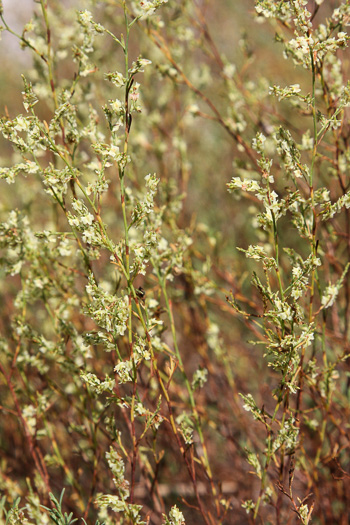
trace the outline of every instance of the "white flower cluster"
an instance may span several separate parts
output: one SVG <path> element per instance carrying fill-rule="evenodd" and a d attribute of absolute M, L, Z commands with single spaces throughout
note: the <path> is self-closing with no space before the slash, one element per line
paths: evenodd
<path fill-rule="evenodd" d="M 244 402 L 243 407 L 247 412 L 252 412 L 253 418 L 257 420 L 264 421 L 262 412 L 258 407 L 252 395 L 249 393 L 246 395 L 239 393 L 240 397 L 242 398 Z"/>
<path fill-rule="evenodd" d="M 101 494 L 97 497 L 96 502 L 101 509 L 109 507 L 115 512 L 120 512 L 125 514 L 130 522 L 136 525 L 145 525 L 145 521 L 142 521 L 140 514 L 142 507 L 143 506 L 126 503 L 130 493 L 129 488 L 129 483 L 125 478 L 125 466 L 121 456 L 112 446 L 106 454 L 107 461 L 113 475 L 113 481 L 118 493 L 118 495 Z"/>
<path fill-rule="evenodd" d="M 151 355 L 145 342 L 141 337 L 137 336 L 133 348 L 133 359 L 121 361 L 115 366 L 114 371 L 117 373 L 120 384 L 133 381 L 133 370 L 139 367 L 143 360 L 150 360 Z"/>
<path fill-rule="evenodd" d="M 5 118 L 0 118 L 0 131 L 5 139 L 9 140 L 15 147 L 18 150 L 23 154 L 28 153 L 33 153 L 38 156 L 49 146 L 49 142 L 43 134 L 40 127 L 38 119 L 34 116 L 26 117 L 20 115 L 12 120 Z M 29 162 L 34 166 L 34 162 L 25 159 L 25 164 Z M 24 171 L 28 171 L 25 168 Z"/>
<path fill-rule="evenodd" d="M 3 250 L 1 263 L 7 274 L 14 275 L 20 273 L 27 257 L 30 257 L 37 252 L 37 248 L 38 242 L 30 228 L 28 218 L 20 213 L 18 210 L 11 210 L 8 215 L 6 221 L 0 223 L 0 248 Z"/>
<path fill-rule="evenodd" d="M 119 88 L 124 86 L 126 82 L 126 80 L 123 75 L 123 74 L 118 71 L 113 71 L 115 72 L 105 74 L 105 78 L 111 82 L 117 87 Z"/>
<path fill-rule="evenodd" d="M 104 33 L 105 29 L 102 25 L 94 22 L 92 13 L 87 10 L 77 12 L 77 21 L 80 27 L 79 33 L 81 36 L 81 44 L 73 47 L 73 60 L 77 61 L 79 65 L 79 70 L 80 76 L 85 77 L 96 70 L 95 65 L 89 61 L 89 56 L 94 52 L 94 41 L 96 35 Z"/>
<path fill-rule="evenodd" d="M 146 525 L 146 522 L 141 519 L 140 513 L 142 509 L 142 505 L 131 504 L 127 503 L 123 498 L 122 500 L 119 496 L 109 495 L 99 495 L 96 499 L 96 505 L 102 509 L 111 508 L 115 512 L 120 512 L 125 514 L 133 525 Z"/>
<path fill-rule="evenodd" d="M 345 268 L 341 276 L 335 284 L 331 284 L 331 283 L 327 286 L 322 296 L 321 302 L 323 306 L 323 308 L 327 308 L 331 307 L 334 303 L 338 295 L 342 285 L 344 279 L 349 269 L 350 265 L 350 263 L 348 263 Z"/>
<path fill-rule="evenodd" d="M 62 197 L 67 193 L 69 181 L 71 180 L 72 176 L 71 171 L 66 167 L 62 169 L 55 169 L 51 162 L 48 167 L 43 171 L 44 177 L 44 184 L 46 187 L 45 191 L 51 195 L 57 195 L 62 201 Z"/>
<path fill-rule="evenodd" d="M 299 265 L 297 265 L 292 268 L 292 278 L 293 276 L 291 295 L 295 301 L 298 301 L 303 295 L 307 286 L 308 282 L 308 278 L 305 270 Z"/>
<path fill-rule="evenodd" d="M 289 86 L 282 89 L 279 85 L 275 85 L 269 88 L 269 94 L 272 94 L 277 97 L 278 101 L 279 101 L 298 95 L 301 91 L 300 84 L 293 84 Z"/>
<path fill-rule="evenodd" d="M 169 513 L 169 518 L 168 518 L 163 514 L 164 521 L 164 525 L 184 525 L 185 523 L 185 519 L 183 514 L 178 508 L 175 504 L 171 509 Z"/>
<path fill-rule="evenodd" d="M 289 3 L 279 2 L 276 3 L 274 0 L 257 0 L 255 4 L 255 8 L 256 12 L 259 17 L 269 18 L 273 18 L 278 17 L 281 21 L 288 22 L 290 21 L 292 16 L 290 8 Z"/>
<path fill-rule="evenodd" d="M 264 145 L 266 141 L 266 138 L 264 134 L 260 132 L 259 131 L 254 139 L 253 137 L 252 144 L 253 149 L 257 151 L 258 153 L 263 154 L 264 152 Z"/>
<path fill-rule="evenodd" d="M 244 501 L 241 506 L 245 509 L 247 514 L 254 511 L 256 505 L 255 504 L 251 499 Z"/>
<path fill-rule="evenodd" d="M 195 390 L 203 387 L 207 381 L 208 375 L 208 370 L 205 368 L 199 368 L 194 372 L 192 381 L 191 385 L 193 390 Z"/>
<path fill-rule="evenodd" d="M 143 197 L 137 204 L 134 209 L 132 213 L 132 224 L 137 227 L 143 220 L 147 219 L 147 215 L 148 215 L 153 211 L 154 207 L 154 199 L 157 192 L 157 189 L 160 179 L 157 178 L 155 174 L 148 174 L 145 178 L 146 187 L 148 191 L 146 193 Z"/>
<path fill-rule="evenodd" d="M 92 144 L 92 148 L 96 154 L 104 158 L 108 158 L 118 163 L 120 167 L 124 167 L 130 159 L 124 153 L 120 152 L 120 149 L 118 143 L 112 144 L 106 144 L 101 142 L 97 142 Z"/>
<path fill-rule="evenodd" d="M 156 253 L 157 248 L 159 245 L 159 236 L 156 231 L 146 229 L 143 234 L 142 241 L 139 242 L 133 241 L 130 242 L 130 250 L 133 255 L 132 265 L 130 267 L 130 271 L 140 274 L 145 275 L 146 273 L 147 266 L 151 257 Z"/>
<path fill-rule="evenodd" d="M 283 427 L 279 430 L 276 438 L 273 442 L 272 450 L 275 452 L 283 445 L 284 445 L 286 453 L 293 453 L 295 450 L 298 443 L 299 428 L 295 424 L 295 419 L 292 417 L 285 421 Z"/>
<path fill-rule="evenodd" d="M 96 498 L 96 502 L 97 506 L 101 508 L 105 508 L 109 507 L 110 508 L 115 512 L 122 512 L 126 511 L 127 503 L 118 496 L 104 494 L 106 495 L 100 495 Z"/>
<path fill-rule="evenodd" d="M 15 182 L 15 178 L 21 173 L 36 173 L 40 170 L 37 164 L 31 161 L 25 161 L 27 162 L 18 163 L 11 167 L 0 167 L 0 179 L 4 179 L 9 185 Z"/>
<path fill-rule="evenodd" d="M 128 71 L 129 76 L 130 78 L 135 75 L 135 74 L 140 72 L 144 72 L 144 68 L 152 63 L 151 60 L 144 58 L 141 56 L 139 56 L 136 61 L 132 62 L 132 64 Z"/>
<path fill-rule="evenodd" d="M 112 446 L 106 454 L 106 458 L 108 462 L 108 465 L 113 475 L 113 481 L 119 492 L 122 493 L 126 500 L 129 496 L 129 482 L 124 478 L 125 470 L 125 466 L 121 456 Z"/>
<path fill-rule="evenodd" d="M 160 9 L 160 7 L 168 2 L 168 0 L 139 0 L 137 4 L 134 3 L 133 5 L 135 13 L 141 18 L 143 19 L 148 17 L 154 14 L 159 7 Z"/>
<path fill-rule="evenodd" d="M 335 22 L 335 25 L 341 23 L 345 26 L 350 26 L 350 4 L 347 2 L 343 3 L 339 6 L 340 7 L 335 8 L 332 14 L 332 21 Z"/>
<path fill-rule="evenodd" d="M 81 372 L 80 376 L 83 381 L 88 384 L 92 391 L 96 393 L 96 394 L 100 394 L 107 391 L 112 392 L 114 387 L 114 379 L 106 376 L 105 380 L 101 381 L 95 374 L 91 373 Z"/>
<path fill-rule="evenodd" d="M 332 306 L 334 303 L 338 295 L 339 291 L 338 287 L 335 285 L 330 284 L 326 289 L 322 297 L 321 302 L 324 307 L 324 308 L 328 308 Z"/>
<path fill-rule="evenodd" d="M 275 134 L 274 133 L 274 138 L 276 142 L 277 151 L 281 157 L 287 174 L 293 179 L 301 178 L 303 174 L 309 173 L 307 167 L 301 164 L 301 154 L 298 148 L 289 131 L 282 127 L 281 126 Z"/>
<path fill-rule="evenodd" d="M 247 250 L 242 249 L 238 248 L 240 251 L 244 252 L 247 258 L 251 258 L 257 260 L 259 260 L 263 262 L 264 268 L 271 269 L 276 268 L 277 266 L 275 259 L 273 257 L 269 257 L 264 248 L 264 247 L 256 245 L 255 246 L 251 245 L 250 245 Z"/>
<path fill-rule="evenodd" d="M 267 149 L 266 138 L 261 132 L 258 132 L 255 137 L 252 141 L 252 145 L 253 149 L 257 151 L 260 156 L 258 163 L 262 171 L 262 182 L 267 185 L 274 182 L 274 177 L 270 173 L 272 168 L 273 160 L 268 158 L 265 154 L 265 150 Z"/>
<path fill-rule="evenodd" d="M 93 16 L 91 12 L 87 10 L 82 11 L 78 12 L 78 22 L 84 27 L 89 27 L 91 22 L 93 21 Z"/>
<path fill-rule="evenodd" d="M 261 188 L 258 182 L 254 180 L 244 180 L 244 181 L 239 177 L 233 177 L 231 181 L 227 184 L 229 193 L 230 192 L 232 192 L 237 189 L 241 189 L 242 191 L 253 192 L 258 192 L 262 189 Z"/>
<path fill-rule="evenodd" d="M 310 522 L 311 515 L 313 508 L 312 506 L 309 510 L 309 508 L 307 504 L 300 504 L 299 508 L 298 509 L 299 516 L 303 525 L 308 525 Z M 317 0 L 317 3 L 322 3 L 323 0 Z M 298 497 L 299 501 L 300 503 L 300 499 Z"/>
<path fill-rule="evenodd" d="M 208 345 L 210 349 L 214 351 L 215 355 L 219 358 L 221 358 L 224 352 L 224 347 L 225 347 L 223 339 L 220 336 L 220 328 L 216 323 L 210 322 L 206 332 L 206 340 Z"/>
<path fill-rule="evenodd" d="M 285 300 L 283 301 L 279 298 L 278 293 L 272 295 L 273 309 L 265 313 L 264 316 L 281 322 L 287 321 L 291 322 L 293 319 L 293 311 L 291 306 Z"/>
<path fill-rule="evenodd" d="M 311 345 L 314 339 L 315 326 L 312 323 L 304 326 L 300 331 L 299 329 L 299 336 L 295 330 L 293 334 L 285 333 L 284 337 L 280 338 L 276 333 L 270 332 L 268 334 L 269 342 L 266 354 L 265 355 L 269 357 L 269 363 L 268 365 L 277 371 L 283 372 L 285 375 L 283 385 L 289 389 L 290 393 L 295 394 L 299 388 L 295 383 L 295 374 L 298 369 L 300 362 L 300 353 L 302 348 L 306 348 Z"/>
<path fill-rule="evenodd" d="M 134 381 L 133 380 L 133 365 L 132 361 L 122 361 L 115 366 L 114 370 L 117 374 L 119 379 L 119 383 L 121 384 Z"/>
<path fill-rule="evenodd" d="M 127 327 L 127 322 L 129 314 L 128 309 L 128 297 L 117 297 L 104 290 L 96 284 L 91 273 L 89 277 L 89 282 L 86 287 L 86 291 L 91 298 L 86 308 L 87 312 L 96 323 L 115 336 L 123 336 Z"/>
<path fill-rule="evenodd" d="M 99 227 L 93 216 L 89 211 L 85 204 L 81 200 L 73 199 L 72 206 L 76 213 L 76 215 L 74 215 L 69 212 L 67 213 L 67 217 L 69 224 L 81 233 L 83 241 L 89 245 L 96 246 L 100 246 L 104 245 Z"/>
<path fill-rule="evenodd" d="M 261 479 L 262 474 L 262 470 L 260 462 L 258 456 L 249 450 L 246 450 L 247 454 L 247 460 L 250 465 L 254 468 L 255 472 L 259 479 Z"/>
<path fill-rule="evenodd" d="M 34 405 L 28 405 L 23 407 L 22 411 L 22 415 L 26 423 L 29 432 L 32 436 L 35 435 L 36 431 L 36 427 L 37 421 L 36 413 L 37 411 Z"/>
<path fill-rule="evenodd" d="M 189 413 L 185 411 L 184 411 L 176 418 L 176 422 L 179 426 L 180 424 L 179 430 L 184 440 L 187 445 L 191 445 L 193 442 L 194 423 L 192 419 L 192 414 Z"/>
<path fill-rule="evenodd" d="M 321 212 L 323 221 L 331 218 L 333 218 L 336 213 L 340 213 L 343 208 L 348 209 L 350 208 L 350 190 L 340 197 L 336 202 L 332 204 L 328 200 L 323 202 L 322 208 Z"/>

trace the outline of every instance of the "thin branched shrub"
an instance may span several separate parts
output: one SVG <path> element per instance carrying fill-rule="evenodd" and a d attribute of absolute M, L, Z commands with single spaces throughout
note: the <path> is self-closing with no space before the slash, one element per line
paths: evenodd
<path fill-rule="evenodd" d="M 22 92 L 24 110 L 1 99 L 0 298 L 0 408 L 1 420 L 0 521 L 7 524 L 192 524 L 294 523 L 347 524 L 349 519 L 350 192 L 349 187 L 350 94 L 348 40 L 350 1 L 258 0 L 254 3 L 157 0 L 77 0 L 72 2 L 37 0 L 32 17 L 20 34 L 9 25 L 6 11 L 0 2 L 1 29 L 22 47 L 29 65 L 8 91 Z"/>

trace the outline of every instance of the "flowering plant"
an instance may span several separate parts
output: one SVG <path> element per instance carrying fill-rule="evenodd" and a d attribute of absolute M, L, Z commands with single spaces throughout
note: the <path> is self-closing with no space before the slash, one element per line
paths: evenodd
<path fill-rule="evenodd" d="M 4 496 L 0 503 L 0 519 L 9 524 L 71 524 L 80 517 L 84 523 L 166 524 L 255 522 L 288 523 L 295 519 L 307 525 L 313 518 L 340 523 L 347 522 L 348 380 L 350 299 L 349 262 L 350 249 L 349 128 L 350 83 L 346 81 L 349 2 L 255 0 L 255 16 L 236 6 L 226 8 L 236 15 L 220 21 L 220 38 L 237 16 L 247 28 L 232 54 L 219 50 L 208 23 L 212 8 L 187 1 L 111 1 L 77 0 L 71 8 L 39 0 L 32 18 L 18 34 L 7 21 L 7 11 L 0 2 L 1 30 L 18 42 L 32 62 L 22 77 L 23 112 L 10 100 L 0 119 L 3 149 L 0 172 L 3 200 L 0 208 L 1 318 L 0 407 L 3 456 L 0 483 Z M 271 24 L 277 45 L 266 48 L 284 73 L 261 66 L 261 51 Z"/>

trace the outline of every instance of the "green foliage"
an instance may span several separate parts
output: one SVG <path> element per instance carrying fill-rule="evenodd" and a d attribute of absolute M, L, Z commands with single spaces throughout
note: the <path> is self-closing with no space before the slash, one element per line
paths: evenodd
<path fill-rule="evenodd" d="M 0 167 L 2 201 L 0 206 L 1 352 L 0 442 L 2 450 L 0 519 L 5 523 L 69 525 L 80 520 L 98 525 L 156 523 L 165 525 L 243 523 L 248 519 L 269 523 L 347 522 L 348 417 L 349 413 L 348 381 L 350 298 L 349 83 L 347 79 L 350 8 L 348 1 L 321 2 L 255 0 L 255 16 L 246 7 L 222 5 L 214 19 L 211 4 L 167 0 L 117 1 L 76 0 L 67 10 L 59 2 L 39 1 L 21 35 L 8 25 L 6 9 L 0 4 L 1 30 L 15 38 L 32 62 L 22 76 L 23 113 L 13 115 L 1 108 L 0 130 L 5 144 Z M 237 19 L 247 28 L 232 46 L 225 32 Z M 208 20 L 220 20 L 216 43 Z M 278 66 L 265 67 L 267 53 Z"/>
<path fill-rule="evenodd" d="M 63 489 L 60 496 L 59 500 L 56 499 L 54 495 L 50 493 L 50 499 L 54 506 L 54 508 L 50 509 L 44 506 L 42 507 L 49 512 L 49 517 L 51 521 L 57 525 L 69 525 L 79 520 L 77 518 L 73 519 L 73 513 L 67 514 L 66 511 L 63 515 L 62 508 L 62 502 L 64 494 L 64 489 Z"/>

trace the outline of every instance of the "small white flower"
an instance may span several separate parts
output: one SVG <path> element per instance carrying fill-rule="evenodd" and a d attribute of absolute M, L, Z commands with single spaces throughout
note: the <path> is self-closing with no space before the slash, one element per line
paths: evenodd
<path fill-rule="evenodd" d="M 29 128 L 29 124 L 28 120 L 23 117 L 20 114 L 15 121 L 17 123 L 14 125 L 14 129 L 15 129 L 18 131 L 27 131 Z"/>
<path fill-rule="evenodd" d="M 139 64 L 142 66 L 140 67 L 144 67 L 151 64 L 152 62 L 151 60 L 143 58 L 142 58 L 140 59 L 139 60 Z"/>
<path fill-rule="evenodd" d="M 84 26 L 87 26 L 92 22 L 93 18 L 92 14 L 90 11 L 86 10 L 82 11 L 80 11 L 78 17 L 79 22 Z"/>

